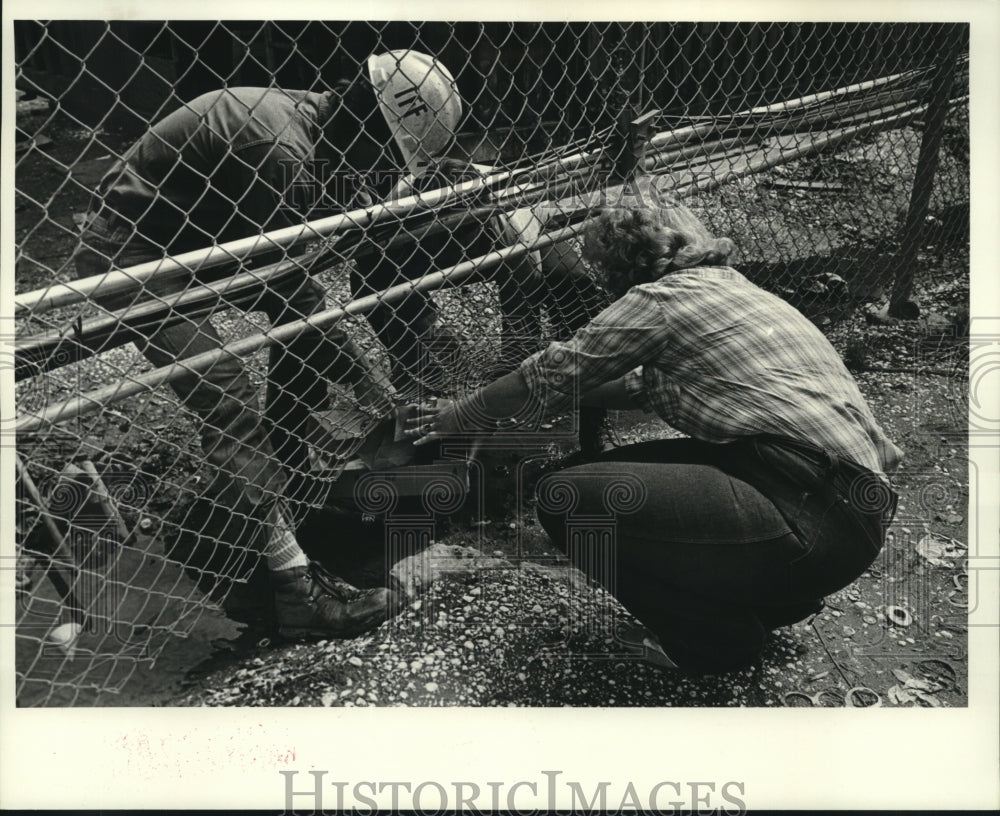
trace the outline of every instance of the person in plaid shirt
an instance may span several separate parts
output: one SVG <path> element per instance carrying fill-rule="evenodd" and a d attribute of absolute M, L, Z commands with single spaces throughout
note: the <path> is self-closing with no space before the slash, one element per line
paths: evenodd
<path fill-rule="evenodd" d="M 538 516 L 548 535 L 582 565 L 599 562 L 572 534 L 574 516 L 615 515 L 615 596 L 658 637 L 658 641 L 624 629 L 618 638 L 636 645 L 654 663 L 687 671 L 715 673 L 744 666 L 759 657 L 769 630 L 807 618 L 822 607 L 822 597 L 853 582 L 877 557 L 897 502 L 886 475 L 897 467 L 902 454 L 882 430 L 835 350 L 821 332 L 796 309 L 723 264 L 734 248 L 730 239 L 713 238 L 687 207 L 657 200 L 658 192 L 647 186 L 642 197 L 605 211 L 586 234 L 584 257 L 595 264 L 615 302 L 565 342 L 555 342 L 523 362 L 519 369 L 455 403 L 422 410 L 409 429 L 419 445 L 434 438 L 484 434 L 512 419 L 522 426 L 577 404 L 652 411 L 687 437 L 650 441 L 616 448 L 587 463 L 545 475 L 537 486 Z"/>

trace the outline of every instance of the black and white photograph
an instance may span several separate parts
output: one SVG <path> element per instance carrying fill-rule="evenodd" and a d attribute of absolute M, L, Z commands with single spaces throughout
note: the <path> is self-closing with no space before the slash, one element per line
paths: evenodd
<path fill-rule="evenodd" d="M 970 268 L 975 26 L 964 20 L 670 20 L 667 6 L 642 19 L 457 19 L 351 19 L 363 12 L 333 5 L 328 19 L 285 12 L 196 18 L 98 12 L 50 20 L 23 3 L 4 16 L 3 456 L 5 705 L 28 717 L 41 709 L 103 710 L 310 709 L 313 717 L 350 717 L 344 740 L 364 739 L 366 715 L 342 709 L 568 709 L 625 718 L 630 711 L 741 709 L 798 722 L 782 708 L 840 709 L 860 735 L 897 709 L 928 728 L 950 708 L 970 713 L 975 633 L 995 626 L 995 469 L 996 407 L 997 301 L 976 299 Z M 739 778 L 721 775 L 707 788 L 627 785 L 640 810 L 700 806 L 742 813 L 754 798 Z M 586 807 L 633 808 L 617 790 L 539 769 L 530 785 Z M 436 807 L 517 808 L 513 779 L 505 790 L 443 782 L 423 796 Z M 304 807 L 315 778 L 293 759 L 271 782 L 275 800 Z M 328 808 L 366 800 L 347 782 L 326 790 Z"/>

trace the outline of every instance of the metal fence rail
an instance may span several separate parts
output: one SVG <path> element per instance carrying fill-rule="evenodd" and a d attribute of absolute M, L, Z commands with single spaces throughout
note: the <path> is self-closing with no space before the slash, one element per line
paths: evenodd
<path fill-rule="evenodd" d="M 299 489 L 266 487 L 302 512 L 348 494 L 345 473 L 390 410 L 368 387 L 391 380 L 402 396 L 459 395 L 583 324 L 604 302 L 576 250 L 581 225 L 638 164 L 666 194 L 685 201 L 715 233 L 735 240 L 737 266 L 823 324 L 892 293 L 898 308 L 910 298 L 915 234 L 932 212 L 942 231 L 961 235 L 968 209 L 967 26 L 938 24 L 641 24 L 17 21 L 15 27 L 18 102 L 15 201 L 17 248 L 14 352 L 17 393 L 18 687 L 23 706 L 105 702 L 175 638 L 196 636 L 261 560 L 254 517 L 228 492 L 244 475 L 225 453 L 245 420 L 268 442 L 254 454 L 281 464 Z M 370 120 L 344 118 L 314 134 L 325 155 L 343 157 L 324 177 L 287 176 L 284 189 L 268 188 L 276 207 L 251 213 L 245 191 L 224 187 L 234 150 L 221 148 L 212 168 L 177 152 L 139 216 L 107 228 L 95 193 L 151 125 L 213 93 L 205 117 L 247 88 L 267 89 L 302 111 L 360 74 L 369 55 L 410 48 L 431 55 L 451 72 L 463 113 L 448 156 L 459 159 L 414 190 L 392 147 L 358 164 Z M 154 234 L 177 213 L 153 209 L 177 195 L 178 186 L 213 194 L 211 235 L 182 212 L 174 235 Z M 241 376 L 244 417 L 219 419 L 219 395 L 204 386 Z M 97 263 L 78 248 L 104 227 L 99 252 L 125 251 Z M 257 185 L 269 153 L 241 167 Z M 627 125 L 654 110 L 644 135 Z"/>

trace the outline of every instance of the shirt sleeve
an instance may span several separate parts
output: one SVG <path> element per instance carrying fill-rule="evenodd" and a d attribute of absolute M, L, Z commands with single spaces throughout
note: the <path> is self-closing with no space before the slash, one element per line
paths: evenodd
<path fill-rule="evenodd" d="M 544 413 L 554 413 L 575 405 L 581 395 L 600 385 L 631 373 L 627 385 L 635 386 L 635 369 L 656 358 L 668 339 L 667 325 L 660 305 L 654 296 L 640 287 L 636 287 L 605 310 L 567 342 L 554 342 L 522 363 L 520 370 L 533 400 L 544 403 Z M 640 374 L 639 389 L 644 392 Z M 639 396 L 639 404 L 644 405 L 644 398 Z"/>

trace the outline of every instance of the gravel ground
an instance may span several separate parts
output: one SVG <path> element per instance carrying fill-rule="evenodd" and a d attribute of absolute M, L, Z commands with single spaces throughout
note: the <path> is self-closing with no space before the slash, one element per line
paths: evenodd
<path fill-rule="evenodd" d="M 199 689 L 177 700 L 178 704 L 228 705 L 455 706 L 663 705 L 696 700 L 702 704 L 746 704 L 756 670 L 718 680 L 712 687 L 677 679 L 640 660 L 615 639 L 615 624 L 637 624 L 611 596 L 588 584 L 583 574 L 571 568 L 523 562 L 519 566 L 502 557 L 484 557 L 472 548 L 436 544 L 419 557 L 439 574 L 399 615 L 366 638 L 269 649 L 244 660 L 239 667 L 196 679 Z M 771 660 L 795 660 L 794 644 L 788 643 L 772 648 Z"/>

